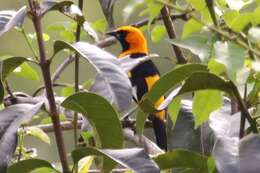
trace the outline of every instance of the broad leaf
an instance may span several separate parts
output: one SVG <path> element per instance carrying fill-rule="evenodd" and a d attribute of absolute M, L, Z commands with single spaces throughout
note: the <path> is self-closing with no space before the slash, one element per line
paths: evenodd
<path fill-rule="evenodd" d="M 0 102 L 2 102 L 4 95 L 4 90 L 3 86 L 2 81 L 4 81 L 8 75 L 12 72 L 23 63 L 24 63 L 25 60 L 26 62 L 26 58 L 20 57 L 12 57 L 10 58 L 5 59 L 1 61 L 0 62 Z"/>
<path fill-rule="evenodd" d="M 166 30 L 164 25 L 156 25 L 152 30 L 151 34 L 151 38 L 154 43 L 156 43 L 162 40 L 164 37 L 166 33 Z"/>
<path fill-rule="evenodd" d="M 26 13 L 26 8 L 25 6 L 16 12 L 17 11 L 6 10 L 8 11 L 0 11 L 0 36 L 1 36 L 6 32 L 13 28 L 13 27 L 18 26 L 20 27 L 23 23 Z"/>
<path fill-rule="evenodd" d="M 110 28 L 113 28 L 114 26 L 113 11 L 114 5 L 116 1 L 117 0 L 99 0 L 101 6 L 105 17 L 108 23 Z"/>
<path fill-rule="evenodd" d="M 170 43 L 188 50 L 192 52 L 192 53 L 196 55 L 203 61 L 207 60 L 211 56 L 213 48 L 212 44 L 212 38 L 209 39 L 207 36 L 197 35 L 193 35 L 195 36 L 190 36 L 186 38 L 179 40 L 181 39 L 176 39 L 170 40 Z"/>
<path fill-rule="evenodd" d="M 131 84 L 126 73 L 122 69 L 119 62 L 116 57 L 105 51 L 93 45 L 83 42 L 79 42 L 72 45 L 61 41 L 56 41 L 54 47 L 55 53 L 63 49 L 70 49 L 75 51 L 81 55 L 81 56 L 87 60 L 95 67 L 97 72 L 98 72 L 96 80 L 94 84 L 90 90 L 101 95 L 104 97 L 119 109 L 120 112 L 126 110 L 130 105 L 132 101 L 132 89 Z"/>
<path fill-rule="evenodd" d="M 187 78 L 193 73 L 197 71 L 207 71 L 207 67 L 205 65 L 197 64 L 189 64 L 178 67 L 170 72 L 161 77 L 160 80 L 155 83 L 150 92 L 147 93 L 140 104 L 144 112 L 149 113 L 153 112 L 155 108 L 154 109 L 154 104 L 161 96 L 165 95 L 168 91 L 177 87 L 177 85 Z M 145 123 L 143 122 L 138 122 L 141 121 L 145 121 L 148 115 L 147 113 L 146 118 L 137 118 L 137 124 L 141 125 Z M 140 129 L 138 130 L 142 131 L 143 126 L 138 128 Z M 168 104 L 171 102 L 169 100 Z M 163 105 L 165 107 L 168 105 Z"/>
<path fill-rule="evenodd" d="M 135 148 L 128 149 L 112 150 L 110 149 L 100 150 L 92 148 L 79 148 L 81 149 L 77 149 L 72 152 L 72 157 L 74 161 L 74 163 L 78 162 L 81 158 L 91 155 L 104 156 L 125 167 L 130 169 L 131 170 L 136 173 L 147 173 L 145 172 L 154 173 L 159 173 L 160 171 L 158 167 L 149 156 L 145 153 L 143 149 Z"/>
<path fill-rule="evenodd" d="M 0 128 L 1 126 L 0 133 L 0 142 L 1 140 L 0 147 L 0 170 L 5 170 L 10 159 L 11 159 L 16 147 L 17 143 L 17 138 L 16 134 L 18 129 L 22 123 L 26 123 L 25 122 L 30 120 L 34 114 L 35 115 L 38 112 L 42 105 L 42 103 L 39 103 L 35 105 L 27 104 L 19 104 L 12 106 L 6 108 L 1 111 L 0 112 Z"/>
<path fill-rule="evenodd" d="M 194 113 L 195 117 L 195 128 L 197 127 L 207 120 L 211 112 L 219 108 L 222 104 L 222 97 L 220 91 L 214 90 L 202 90 L 204 91 L 199 91 L 195 92 L 195 94 L 193 100 L 192 112 Z"/>
<path fill-rule="evenodd" d="M 228 73 L 230 77 L 234 77 L 234 76 L 238 70 L 242 68 L 247 54 L 245 49 L 233 43 L 225 42 L 219 42 L 219 41 L 215 43 L 214 48 L 215 53 L 215 57 L 217 61 L 223 63 L 226 67 Z"/>
<path fill-rule="evenodd" d="M 207 157 L 204 156 L 190 151 L 178 149 L 178 150 L 171 151 L 164 154 L 159 155 L 154 158 L 155 162 L 159 165 L 160 169 L 182 168 L 188 168 L 196 170 L 196 172 L 207 172 Z"/>
<path fill-rule="evenodd" d="M 193 33 L 201 31 L 201 30 L 203 26 L 199 23 L 193 19 L 188 20 L 185 24 L 184 23 L 182 34 L 182 38 L 186 38 L 192 34 Z"/>
<path fill-rule="evenodd" d="M 26 130 L 26 134 L 33 136 L 48 144 L 50 144 L 50 138 L 42 129 L 35 127 L 27 127 L 25 128 Z"/>
<path fill-rule="evenodd" d="M 24 62 L 22 65 L 14 70 L 14 74 L 21 77 L 26 78 L 24 79 L 34 80 L 38 81 L 39 79 L 39 77 L 37 71 L 31 67 L 28 63 Z"/>
<path fill-rule="evenodd" d="M 50 171 L 50 170 L 58 173 L 58 172 L 52 165 L 52 164 L 44 160 L 36 159 L 27 159 L 29 160 L 24 160 L 14 164 L 9 167 L 7 173 L 17 173 L 19 170 L 19 173 L 28 173 L 37 169 L 42 168 L 49 168 L 48 171 Z"/>
<path fill-rule="evenodd" d="M 96 131 L 98 138 L 96 142 L 101 145 L 98 147 L 105 148 L 121 148 L 123 145 L 123 137 L 121 124 L 119 120 L 118 114 L 110 104 L 102 97 L 98 95 L 91 93 L 77 93 L 67 98 L 62 104 L 63 107 L 76 111 L 83 114 L 89 121 Z M 114 164 L 107 160 L 104 164 L 110 168 L 113 168 Z"/>

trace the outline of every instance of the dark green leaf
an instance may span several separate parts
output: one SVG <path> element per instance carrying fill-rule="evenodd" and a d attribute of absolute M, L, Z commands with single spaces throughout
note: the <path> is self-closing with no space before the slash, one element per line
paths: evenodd
<path fill-rule="evenodd" d="M 79 42 L 72 45 L 65 42 L 60 41 L 56 41 L 54 45 L 54 52 L 56 53 L 63 49 L 70 49 L 78 53 L 85 59 L 89 61 L 91 65 L 95 67 L 98 73 L 94 84 L 90 90 L 103 96 L 104 97 L 119 109 L 120 112 L 126 110 L 130 105 L 132 101 L 132 89 L 131 84 L 126 73 L 122 68 L 120 62 L 116 57 L 105 51 L 93 45 L 89 44 L 85 42 Z"/>
<path fill-rule="evenodd" d="M 17 137 L 16 135 L 17 131 L 21 124 L 31 120 L 32 116 L 36 114 L 38 112 L 42 105 L 42 103 L 38 103 L 37 105 L 25 104 L 17 104 L 13 106 L 8 107 L 0 111 L 0 128 L 1 126 L 0 133 L 0 142 L 1 140 L 0 147 L 0 170 L 6 170 L 7 166 L 7 165 L 13 154 L 15 150 L 17 143 Z"/>
<path fill-rule="evenodd" d="M 154 110 L 154 104 L 161 96 L 166 95 L 167 92 L 172 89 L 176 88 L 178 84 L 179 84 L 193 73 L 197 71 L 207 71 L 207 67 L 205 65 L 199 64 L 189 64 L 178 67 L 170 72 L 161 77 L 160 80 L 155 83 L 150 92 L 148 92 L 143 100 L 140 104 L 144 112 L 149 113 L 153 112 Z M 144 122 L 138 122 L 137 120 L 137 124 L 144 124 Z M 145 119 L 146 118 L 141 118 L 140 120 L 144 121 Z M 139 127 L 141 133 L 141 127 Z M 146 117 L 147 118 L 148 114 Z"/>
<path fill-rule="evenodd" d="M 190 151 L 178 149 L 179 150 L 176 150 L 159 155 L 154 158 L 155 162 L 159 165 L 160 169 L 183 168 L 191 168 L 196 170 L 199 172 L 207 172 L 207 157 L 204 156 Z"/>
<path fill-rule="evenodd" d="M 181 101 L 182 97 L 178 96 L 180 97 L 177 97 L 174 99 L 173 100 L 169 105 L 168 108 L 169 115 L 173 124 L 175 125 L 177 120 L 178 115 L 181 107 Z"/>
<path fill-rule="evenodd" d="M 110 149 L 100 150 L 92 148 L 79 148 L 81 149 L 74 150 L 72 153 L 72 157 L 74 161 L 74 163 L 78 162 L 80 159 L 86 156 L 92 155 L 105 156 L 105 157 L 110 159 L 131 170 L 136 173 L 148 173 L 146 172 L 153 173 L 159 173 L 160 171 L 158 167 L 152 160 L 144 151 L 143 149 L 135 148 L 128 149 L 112 150 Z"/>
<path fill-rule="evenodd" d="M 36 159 L 27 159 L 29 160 L 24 160 L 14 164 L 9 167 L 7 173 L 18 173 L 16 172 L 23 173 L 28 173 L 35 170 L 39 168 L 50 168 L 48 169 L 49 171 L 51 170 L 55 172 L 59 172 L 57 170 L 56 171 L 50 163 L 44 160 Z"/>
<path fill-rule="evenodd" d="M 123 145 L 123 137 L 121 124 L 119 119 L 118 114 L 110 104 L 102 97 L 98 95 L 91 93 L 77 93 L 67 98 L 62 104 L 63 107 L 76 111 L 83 114 L 90 122 L 96 131 L 97 135 L 98 135 L 97 144 L 100 144 L 100 148 L 121 148 Z M 104 165 L 110 167 L 108 168 L 113 168 L 114 164 L 109 160 L 105 160 Z"/>
<path fill-rule="evenodd" d="M 21 10 L 16 11 L 12 11 L 8 10 L 4 11 L 0 11 L 0 36 L 1 36 L 6 32 L 13 28 L 13 27 L 18 26 L 20 27 L 23 24 L 25 16 L 26 16 L 26 8 L 25 6 L 20 9 Z"/>

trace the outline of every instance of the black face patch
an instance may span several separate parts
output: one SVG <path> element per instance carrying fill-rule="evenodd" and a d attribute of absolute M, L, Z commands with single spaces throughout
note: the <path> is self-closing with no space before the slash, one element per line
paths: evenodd
<path fill-rule="evenodd" d="M 122 52 L 123 52 L 129 49 L 129 43 L 127 43 L 126 38 L 126 37 L 128 33 L 127 31 L 117 31 L 116 38 L 120 41 L 122 48 Z"/>

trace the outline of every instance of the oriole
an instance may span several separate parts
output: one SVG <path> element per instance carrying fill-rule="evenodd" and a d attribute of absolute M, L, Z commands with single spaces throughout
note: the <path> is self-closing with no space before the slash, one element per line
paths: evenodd
<path fill-rule="evenodd" d="M 113 36 L 120 42 L 122 47 L 122 51 L 119 55 L 119 59 L 126 56 L 129 56 L 134 59 L 135 58 L 139 58 L 148 55 L 148 49 L 147 42 L 142 32 L 138 28 L 131 26 L 122 26 L 111 32 L 106 33 Z M 157 68 L 154 63 L 150 60 L 142 63 L 130 71 L 129 77 L 133 87 L 137 87 L 137 98 L 139 102 L 143 95 L 149 91 L 157 80 L 159 80 L 160 76 L 159 72 Z M 162 149 L 167 150 L 167 141 L 165 125 L 164 121 L 166 116 L 166 111 L 162 110 L 164 111 L 157 112 L 149 116 L 152 121 L 157 145 Z M 162 97 L 156 102 L 155 107 L 159 106 L 164 100 L 164 97 Z"/>

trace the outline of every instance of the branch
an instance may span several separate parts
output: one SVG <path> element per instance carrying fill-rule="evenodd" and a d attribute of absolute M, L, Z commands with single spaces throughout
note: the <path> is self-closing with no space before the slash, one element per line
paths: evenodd
<path fill-rule="evenodd" d="M 50 72 L 50 61 L 47 59 L 45 47 L 43 39 L 43 35 L 41 19 L 41 9 L 38 2 L 34 0 L 28 0 L 30 5 L 30 10 L 32 15 L 32 19 L 35 30 L 37 37 L 37 41 L 39 50 L 40 58 L 40 65 L 44 81 L 44 84 L 46 89 L 46 93 L 49 104 L 50 110 L 50 114 L 54 128 L 54 131 L 58 150 L 61 163 L 62 167 L 64 173 L 70 173 L 68 162 L 67 158 L 66 153 L 63 136 L 61 129 L 58 110 L 57 110 L 52 84 Z"/>
<path fill-rule="evenodd" d="M 169 10 L 167 6 L 164 6 L 161 11 L 162 18 L 165 26 L 168 33 L 169 38 L 173 39 L 176 38 L 176 33 L 172 19 L 171 19 Z M 183 64 L 187 63 L 187 61 L 184 56 L 183 53 L 179 47 L 172 44 L 173 49 L 175 53 L 177 60 L 177 61 L 179 64 Z"/>

